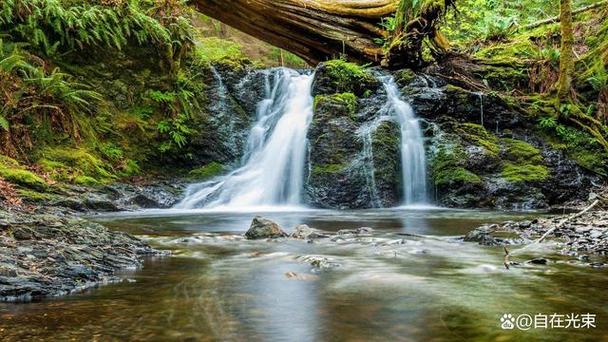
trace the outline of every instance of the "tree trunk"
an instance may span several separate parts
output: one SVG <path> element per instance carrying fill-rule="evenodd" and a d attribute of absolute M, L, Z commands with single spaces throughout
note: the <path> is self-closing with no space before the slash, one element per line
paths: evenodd
<path fill-rule="evenodd" d="M 561 43 L 560 60 L 560 66 L 558 86 L 558 96 L 560 100 L 564 100 L 568 99 L 571 92 L 571 86 L 575 63 L 574 48 L 573 26 L 572 21 L 572 4 L 571 0 L 560 0 Z"/>
<path fill-rule="evenodd" d="M 421 2 L 426 4 L 418 17 L 407 23 L 399 39 L 410 38 L 406 44 L 395 44 L 387 49 L 383 42 L 391 42 L 394 36 L 380 25 L 383 19 L 394 15 L 401 0 L 207 0 L 196 0 L 195 4 L 200 11 L 235 28 L 278 47 L 294 53 L 313 65 L 325 60 L 343 56 L 349 60 L 364 63 L 380 64 L 383 60 L 391 66 L 411 66 L 420 63 L 420 50 L 422 46 L 422 39 L 429 37 L 435 40 L 435 26 L 446 10 L 455 0 L 426 0 Z"/>

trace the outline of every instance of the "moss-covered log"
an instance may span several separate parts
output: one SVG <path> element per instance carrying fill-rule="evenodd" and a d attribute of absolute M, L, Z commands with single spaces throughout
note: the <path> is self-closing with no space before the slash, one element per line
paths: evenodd
<path fill-rule="evenodd" d="M 213 0 L 197 0 L 195 3 L 200 11 L 227 24 L 276 46 L 283 48 L 301 57 L 312 65 L 328 59 L 343 56 L 352 61 L 376 64 L 382 63 L 391 67 L 414 66 L 421 64 L 422 39 L 429 37 L 436 47 L 446 47 L 445 41 L 437 34 L 436 27 L 448 7 L 453 6 L 454 0 L 427 0 L 414 3 L 410 1 L 408 11 L 402 11 L 405 0 Z M 381 25 L 382 21 L 395 15 L 396 21 L 402 25 L 390 31 Z"/>

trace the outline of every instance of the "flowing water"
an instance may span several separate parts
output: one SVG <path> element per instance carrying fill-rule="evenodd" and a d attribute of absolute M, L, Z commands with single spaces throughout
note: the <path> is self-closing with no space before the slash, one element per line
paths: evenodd
<path fill-rule="evenodd" d="M 574 259 L 556 255 L 551 245 L 536 245 L 517 257 L 524 261 L 538 255 L 550 258 L 549 265 L 526 264 L 505 271 L 502 247 L 483 247 L 457 238 L 480 224 L 527 218 L 526 214 L 434 209 L 416 210 L 406 208 L 347 211 L 292 209 L 280 205 L 299 205 L 306 158 L 306 133 L 312 118 L 311 76 L 286 69 L 273 69 L 266 73 L 265 98 L 260 102 L 240 167 L 224 176 L 191 186 L 185 199 L 173 210 L 140 212 L 92 218 L 113 229 L 125 231 L 148 240 L 156 248 L 172 251 L 173 256 L 148 258 L 141 269 L 119 273 L 122 281 L 78 294 L 26 304 L 0 303 L 0 341 L 297 341 L 563 341 L 608 341 L 608 275 L 605 270 L 584 267 Z M 365 145 L 363 157 L 371 163 L 368 182 L 374 188 L 372 132 L 382 120 L 395 120 L 400 123 L 405 205 L 426 203 L 425 159 L 422 132 L 412 109 L 401 97 L 393 79 L 382 78 L 387 94 L 386 115 L 359 130 Z M 290 232 L 298 223 L 329 231 L 367 227 L 375 229 L 372 234 L 355 237 L 347 235 L 308 242 L 303 240 L 247 241 L 242 236 L 257 213 L 276 221 Z M 500 317 L 506 314 L 597 314 L 597 329 L 533 329 L 526 331 L 501 329 Z M 259 212 L 264 205 L 272 211 Z M 321 268 L 313 260 L 323 260 Z"/>
<path fill-rule="evenodd" d="M 391 112 L 396 116 L 401 128 L 401 154 L 404 201 L 404 205 L 423 204 L 427 202 L 426 167 L 426 160 L 422 130 L 411 106 L 401 98 L 399 88 L 392 77 L 383 77 L 382 80 L 387 93 L 388 103 Z"/>
<path fill-rule="evenodd" d="M 175 207 L 180 209 L 197 208 L 229 207 L 233 208 L 272 205 L 296 205 L 300 203 L 307 149 L 306 135 L 313 113 L 311 91 L 313 76 L 299 73 L 290 69 L 280 68 L 268 72 L 266 80 L 266 97 L 258 105 L 255 123 L 251 129 L 242 166 L 226 175 L 210 181 L 194 185 L 189 188 L 185 199 Z M 271 85 L 271 75 L 273 80 Z"/>
<path fill-rule="evenodd" d="M 608 335 L 608 275 L 605 270 L 582 267 L 554 254 L 544 246 L 526 252 L 531 254 L 518 256 L 522 261 L 535 255 L 550 257 L 550 265 L 524 265 L 507 271 L 502 267 L 503 255 L 501 248 L 483 247 L 452 238 L 484 222 L 495 222 L 507 219 L 523 219 L 526 215 L 471 211 L 384 209 L 358 211 L 330 211 L 268 212 L 261 215 L 277 221 L 288 230 L 300 222 L 329 231 L 366 226 L 376 229 L 372 236 L 357 239 L 304 241 L 246 241 L 238 236 L 246 230 L 254 214 L 217 211 L 158 211 L 95 218 L 107 226 L 145 237 L 156 247 L 173 251 L 174 256 L 148 259 L 142 269 L 121 273 L 124 281 L 73 295 L 24 304 L 0 303 L 0 341 L 383 341 L 608 341 Z M 597 329 L 561 329 L 501 330 L 499 318 L 504 314 L 597 313 Z M 333 267 L 319 269 L 308 262 L 311 256 L 324 256 Z"/>

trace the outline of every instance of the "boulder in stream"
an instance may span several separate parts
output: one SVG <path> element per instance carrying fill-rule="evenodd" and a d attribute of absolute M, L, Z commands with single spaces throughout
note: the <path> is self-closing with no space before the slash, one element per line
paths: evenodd
<path fill-rule="evenodd" d="M 252 221 L 251 225 L 249 229 L 245 234 L 246 238 L 251 240 L 260 239 L 273 238 L 286 237 L 288 236 L 282 229 L 278 224 L 268 219 L 264 218 L 260 216 L 256 216 Z"/>

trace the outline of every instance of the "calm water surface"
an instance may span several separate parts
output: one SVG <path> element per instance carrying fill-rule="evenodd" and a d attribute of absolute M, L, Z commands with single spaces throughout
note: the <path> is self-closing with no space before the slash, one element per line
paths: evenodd
<path fill-rule="evenodd" d="M 527 266 L 504 270 L 501 248 L 490 248 L 457 241 L 453 238 L 483 223 L 526 218 L 525 214 L 465 211 L 396 209 L 362 211 L 274 211 L 261 214 L 278 222 L 288 230 L 301 223 L 329 231 L 366 226 L 377 230 L 373 236 L 354 241 L 322 241 L 311 243 L 300 241 L 245 241 L 238 238 L 248 227 L 254 213 L 152 211 L 94 218 L 111 228 L 143 236 L 158 248 L 172 250 L 175 256 L 147 259 L 142 269 L 121 273 L 124 281 L 70 296 L 25 304 L 0 304 L 0 341 L 49 341 L 77 340 L 120 341 L 396 341 L 608 341 L 608 270 L 581 267 L 567 258 L 554 255 L 547 246 L 531 249 L 521 260 L 537 255 L 550 256 L 551 264 L 547 266 Z M 597 329 L 533 329 L 525 332 L 501 330 L 499 320 L 503 313 L 521 314 L 584 313 L 597 313 Z M 323 256 L 339 267 L 318 270 L 305 261 L 306 256 Z M 417 236 L 403 236 L 398 233 L 411 233 Z"/>

